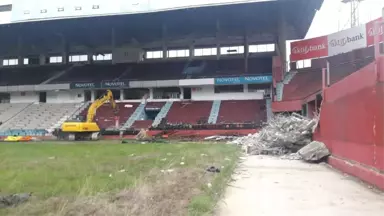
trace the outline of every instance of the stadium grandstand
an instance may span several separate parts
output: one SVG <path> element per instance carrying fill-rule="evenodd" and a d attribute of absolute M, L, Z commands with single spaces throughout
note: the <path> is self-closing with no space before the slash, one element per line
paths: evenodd
<path fill-rule="evenodd" d="M 304 38 L 315 14 L 324 0 L 294 0 L 204 1 L 183 2 L 163 1 L 161 5 L 155 1 L 86 1 L 82 3 L 40 0 L 37 5 L 32 1 L 13 0 L 12 5 L 4 5 L 1 10 L 11 10 L 11 22 L 0 26 L 0 136 L 18 135 L 49 136 L 66 121 L 84 119 L 91 104 L 110 89 L 117 104 L 117 115 L 107 103 L 97 110 L 95 120 L 105 134 L 116 135 L 122 131 L 127 134 L 141 129 L 162 130 L 216 130 L 230 130 L 239 132 L 257 129 L 262 123 L 272 116 L 272 103 L 275 99 L 276 86 L 286 70 L 287 49 L 285 45 L 287 40 L 295 40 Z M 283 90 L 291 93 L 284 95 L 284 100 L 296 97 L 295 88 L 288 86 Z M 291 83 L 300 82 L 310 78 L 294 76 Z"/>

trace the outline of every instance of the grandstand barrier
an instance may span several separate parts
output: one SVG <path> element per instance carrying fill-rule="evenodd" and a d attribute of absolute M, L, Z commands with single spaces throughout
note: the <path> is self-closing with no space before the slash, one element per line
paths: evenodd
<path fill-rule="evenodd" d="M 384 87 L 384 58 L 380 57 L 374 62 L 364 67 L 358 71 L 324 89 L 319 127 L 314 136 L 315 139 L 322 141 L 328 146 L 332 154 L 329 160 L 330 164 L 344 172 L 358 177 L 365 181 L 378 187 L 384 190 Z"/>

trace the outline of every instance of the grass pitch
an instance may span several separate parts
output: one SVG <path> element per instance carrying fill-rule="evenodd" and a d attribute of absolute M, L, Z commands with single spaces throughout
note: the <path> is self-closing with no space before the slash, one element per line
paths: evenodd
<path fill-rule="evenodd" d="M 235 146 L 222 144 L 183 143 L 167 144 L 119 144 L 115 142 L 102 141 L 98 142 L 73 144 L 56 142 L 30 143 L 0 143 L 0 194 L 24 193 L 33 192 L 33 198 L 25 204 L 14 208 L 0 209 L 0 215 L 25 216 L 73 216 L 88 215 L 97 216 L 112 215 L 117 216 L 124 215 L 163 216 L 202 215 L 211 215 L 218 200 L 226 186 L 236 165 L 239 154 L 238 150 Z M 221 173 L 210 173 L 205 171 L 210 165 L 221 168 Z"/>

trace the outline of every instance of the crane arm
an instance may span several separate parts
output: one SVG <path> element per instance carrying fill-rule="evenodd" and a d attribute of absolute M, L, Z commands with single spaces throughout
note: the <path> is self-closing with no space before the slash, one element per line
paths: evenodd
<path fill-rule="evenodd" d="M 96 114 L 96 110 L 108 101 L 109 101 L 113 109 L 116 109 L 116 103 L 114 100 L 113 95 L 111 90 L 107 90 L 106 94 L 100 98 L 94 101 L 91 105 L 88 110 L 86 122 L 93 122 L 94 118 Z"/>

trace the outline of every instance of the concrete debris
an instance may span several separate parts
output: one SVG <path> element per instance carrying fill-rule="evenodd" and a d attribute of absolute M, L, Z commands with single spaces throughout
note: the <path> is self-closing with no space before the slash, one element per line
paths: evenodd
<path fill-rule="evenodd" d="M 284 155 L 280 157 L 280 159 L 287 160 L 300 160 L 303 158 L 297 153 L 293 153 L 285 155 Z"/>
<path fill-rule="evenodd" d="M 149 135 L 148 130 L 142 129 L 141 129 L 139 133 L 136 136 L 136 140 L 143 141 L 148 141 L 152 140 L 152 137 Z"/>
<path fill-rule="evenodd" d="M 211 140 L 216 141 L 225 141 L 232 140 L 238 138 L 237 136 L 221 136 L 217 135 L 215 136 L 211 136 L 204 138 L 204 140 L 213 141 Z"/>
<path fill-rule="evenodd" d="M 21 194 L 15 194 L 0 196 L 0 208 L 13 207 L 19 205 L 28 201 L 32 194 L 33 193 L 23 193 Z"/>
<path fill-rule="evenodd" d="M 330 153 L 328 149 L 324 143 L 316 141 L 314 141 L 312 142 L 301 149 L 300 149 L 298 153 L 304 161 L 313 162 L 317 162 L 330 155 Z"/>
<path fill-rule="evenodd" d="M 235 144 L 241 146 L 248 154 L 257 155 L 283 155 L 297 152 L 299 150 L 311 142 L 312 134 L 318 122 L 318 118 L 309 119 L 295 113 L 291 115 L 277 115 L 269 121 L 266 124 L 258 133 L 253 134 L 233 140 L 230 144 Z"/>

